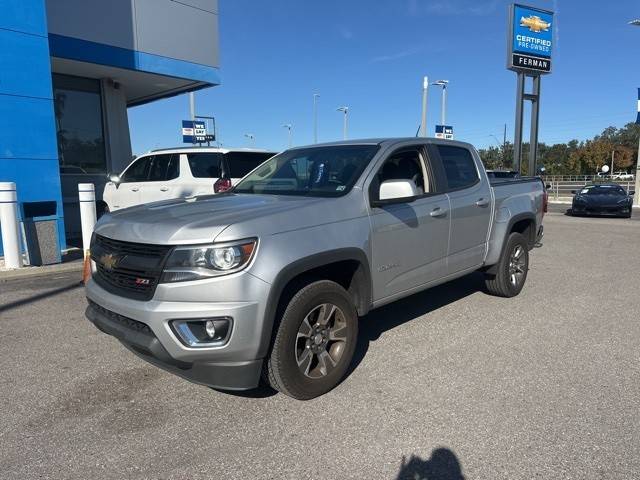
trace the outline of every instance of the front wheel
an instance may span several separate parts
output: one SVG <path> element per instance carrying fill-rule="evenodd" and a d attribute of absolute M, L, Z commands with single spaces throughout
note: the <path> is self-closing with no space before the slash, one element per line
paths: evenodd
<path fill-rule="evenodd" d="M 358 328 L 358 316 L 350 295 L 337 283 L 327 280 L 322 280 L 307 285 L 295 294 L 288 304 L 280 321 L 272 349 L 266 365 L 268 380 L 273 388 L 294 398 L 302 400 L 312 399 L 325 393 L 334 388 L 343 378 L 351 362 L 356 347 Z"/>
<path fill-rule="evenodd" d="M 504 297 L 513 297 L 519 294 L 523 287 L 527 277 L 529 262 L 529 254 L 527 241 L 521 233 L 510 233 L 495 272 L 485 274 L 485 284 L 488 291 L 493 295 Z"/>

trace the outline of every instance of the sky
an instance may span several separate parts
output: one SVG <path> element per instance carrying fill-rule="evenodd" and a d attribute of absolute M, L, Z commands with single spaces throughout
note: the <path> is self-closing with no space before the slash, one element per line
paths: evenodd
<path fill-rule="evenodd" d="M 414 136 L 420 122 L 423 77 L 450 80 L 447 101 L 447 123 L 453 126 L 456 139 L 470 142 L 480 148 L 501 142 L 506 122 L 508 139 L 512 141 L 515 112 L 516 74 L 505 68 L 508 0 L 377 0 L 271 1 L 219 0 L 221 85 L 196 92 L 196 114 L 216 116 L 219 138 L 225 147 L 250 147 L 246 133 L 255 135 L 255 147 L 278 150 L 287 148 L 287 131 L 282 124 L 292 124 L 294 146 L 313 143 L 313 93 L 318 93 L 318 135 L 321 142 L 341 139 L 343 118 L 337 107 L 349 106 L 349 138 Z M 640 28 L 628 25 L 629 20 L 640 17 L 639 0 L 531 0 L 530 5 L 555 11 L 553 72 L 541 78 L 540 141 L 550 144 L 592 137 L 608 126 L 620 126 L 635 120 L 640 73 L 639 50 Z M 190 118 L 187 94 L 128 109 L 133 152 L 139 154 L 151 149 L 181 145 L 181 120 Z M 428 132 L 431 137 L 440 118 L 441 89 L 430 86 L 428 102 Z M 525 139 L 529 130 L 525 120 Z"/>

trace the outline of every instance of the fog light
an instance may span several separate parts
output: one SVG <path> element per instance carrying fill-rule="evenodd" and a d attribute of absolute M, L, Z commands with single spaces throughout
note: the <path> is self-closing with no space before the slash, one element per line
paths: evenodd
<path fill-rule="evenodd" d="M 182 343 L 189 347 L 203 348 L 224 345 L 229 339 L 232 328 L 232 319 L 228 317 L 218 317 L 213 318 L 178 320 L 171 321 L 170 325 L 172 329 Z"/>
<path fill-rule="evenodd" d="M 211 320 L 207 320 L 205 326 L 205 330 L 209 338 L 213 339 L 216 335 L 216 330 L 214 322 Z"/>

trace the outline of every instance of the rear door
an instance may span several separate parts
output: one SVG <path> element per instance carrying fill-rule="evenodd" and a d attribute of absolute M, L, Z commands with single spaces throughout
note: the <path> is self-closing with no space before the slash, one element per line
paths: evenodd
<path fill-rule="evenodd" d="M 141 204 L 141 190 L 148 177 L 150 167 L 153 156 L 143 156 L 134 161 L 123 173 L 119 184 L 116 191 L 113 196 L 113 209 L 125 208 L 131 206 Z"/>
<path fill-rule="evenodd" d="M 448 274 L 454 274 L 461 271 L 481 266 L 484 260 L 491 216 L 491 197 L 490 186 L 480 175 L 477 164 L 471 151 L 463 146 L 438 144 L 432 144 L 428 149 L 437 160 L 447 185 L 447 194 L 450 202 L 451 226 L 447 264 Z"/>
<path fill-rule="evenodd" d="M 234 185 L 247 174 L 262 163 L 273 156 L 273 153 L 265 152 L 229 152 L 224 155 L 225 159 L 225 170 Z"/>
<path fill-rule="evenodd" d="M 180 196 L 177 187 L 176 189 L 179 175 L 179 154 L 157 154 L 152 157 L 147 180 L 141 187 L 140 194 L 140 199 L 141 203 L 147 203 L 174 198 Z"/>

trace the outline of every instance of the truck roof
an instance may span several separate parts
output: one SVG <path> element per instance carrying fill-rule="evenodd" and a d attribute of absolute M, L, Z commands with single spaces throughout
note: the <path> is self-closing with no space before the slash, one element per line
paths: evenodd
<path fill-rule="evenodd" d="M 292 147 L 292 149 L 307 148 L 347 145 L 392 145 L 396 143 L 403 143 L 408 142 L 428 144 L 449 145 L 454 145 L 469 148 L 474 148 L 472 144 L 455 140 L 450 140 L 431 137 L 379 137 L 375 138 L 358 139 L 348 140 L 344 140 Z"/>

